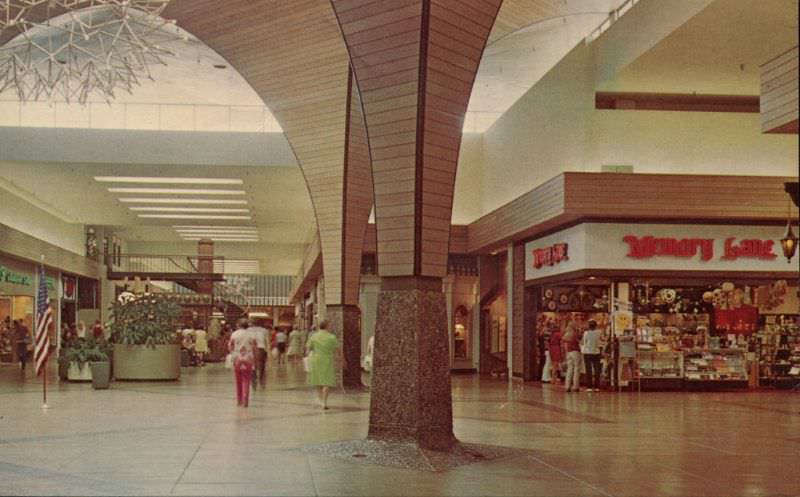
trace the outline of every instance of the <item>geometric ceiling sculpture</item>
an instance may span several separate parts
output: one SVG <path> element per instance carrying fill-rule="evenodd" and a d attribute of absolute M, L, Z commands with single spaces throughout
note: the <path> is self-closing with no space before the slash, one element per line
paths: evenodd
<path fill-rule="evenodd" d="M 13 90 L 21 101 L 60 98 L 85 103 L 90 94 L 97 94 L 110 101 L 118 90 L 129 92 L 144 79 L 152 79 L 149 66 L 155 64 L 166 64 L 163 57 L 175 54 L 163 46 L 169 42 L 187 37 L 169 22 L 159 16 L 171 0 L 0 0 L 0 40 L 8 40 L 0 49 L 0 93 Z"/>

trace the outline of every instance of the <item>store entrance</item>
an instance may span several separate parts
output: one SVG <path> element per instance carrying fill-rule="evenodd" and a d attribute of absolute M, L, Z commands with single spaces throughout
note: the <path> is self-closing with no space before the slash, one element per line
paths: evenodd
<path fill-rule="evenodd" d="M 27 296 L 22 296 L 0 295 L 0 362 L 5 364 L 12 363 L 16 364 L 19 360 L 17 344 L 20 326 L 29 333 L 33 326 L 33 297 Z M 19 325 L 15 328 L 14 324 L 15 322 Z"/>

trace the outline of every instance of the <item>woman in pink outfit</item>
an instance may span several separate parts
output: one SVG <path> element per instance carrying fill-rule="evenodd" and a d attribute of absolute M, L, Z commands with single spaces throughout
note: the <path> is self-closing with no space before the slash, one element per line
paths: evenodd
<path fill-rule="evenodd" d="M 251 376 L 255 362 L 255 355 L 257 346 L 255 336 L 247 330 L 249 324 L 246 318 L 238 321 L 238 328 L 231 336 L 228 343 L 228 348 L 232 356 L 236 386 L 237 402 L 239 406 L 248 407 L 249 399 Z"/>

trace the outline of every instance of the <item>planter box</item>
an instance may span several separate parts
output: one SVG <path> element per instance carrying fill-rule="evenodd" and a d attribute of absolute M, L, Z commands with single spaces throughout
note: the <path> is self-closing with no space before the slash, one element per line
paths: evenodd
<path fill-rule="evenodd" d="M 180 375 L 180 345 L 176 344 L 162 345 L 156 345 L 154 349 L 143 345 L 133 345 L 115 344 L 113 352 L 114 376 L 116 380 L 177 380 Z"/>
<path fill-rule="evenodd" d="M 67 379 L 70 381 L 92 381 L 92 376 L 91 369 L 89 363 L 84 363 L 79 365 L 77 362 L 71 362 L 68 369 L 67 374 Z"/>

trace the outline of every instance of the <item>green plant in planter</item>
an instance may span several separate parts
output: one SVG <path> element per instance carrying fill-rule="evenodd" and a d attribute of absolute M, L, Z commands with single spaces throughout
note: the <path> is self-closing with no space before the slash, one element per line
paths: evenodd
<path fill-rule="evenodd" d="M 156 294 L 142 296 L 136 299 L 123 302 L 115 302 L 111 308 L 111 322 L 110 326 L 112 342 L 120 344 L 135 345 L 145 345 L 152 348 L 159 345 L 176 343 L 177 339 L 175 330 L 181 316 L 181 308 L 177 303 L 166 300 Z"/>
<path fill-rule="evenodd" d="M 93 337 L 81 337 L 73 340 L 67 348 L 63 350 L 59 358 L 59 362 L 63 364 L 77 363 L 81 366 L 86 363 L 93 362 L 109 362 L 110 350 L 106 344 L 97 340 Z"/>

